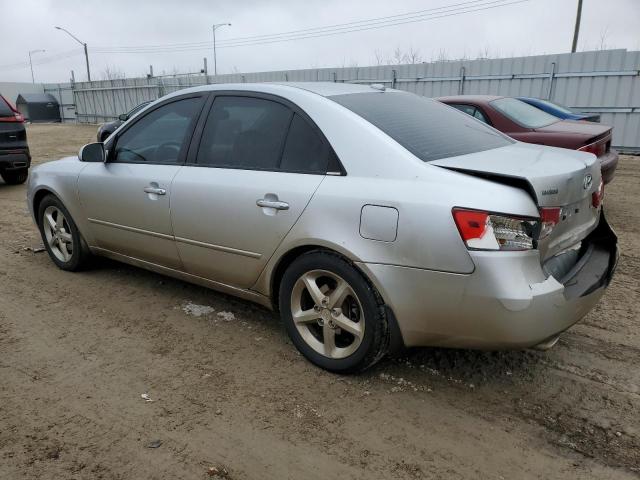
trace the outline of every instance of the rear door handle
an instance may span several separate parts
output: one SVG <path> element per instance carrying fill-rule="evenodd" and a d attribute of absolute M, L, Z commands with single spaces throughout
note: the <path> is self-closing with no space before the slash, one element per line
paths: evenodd
<path fill-rule="evenodd" d="M 289 204 L 285 202 L 274 200 L 260 199 L 256 201 L 256 205 L 260 207 L 267 208 L 273 208 L 277 210 L 289 210 Z"/>
<path fill-rule="evenodd" d="M 160 188 L 148 186 L 148 187 L 143 188 L 145 193 L 161 195 L 166 195 L 166 190 L 162 188 Z"/>

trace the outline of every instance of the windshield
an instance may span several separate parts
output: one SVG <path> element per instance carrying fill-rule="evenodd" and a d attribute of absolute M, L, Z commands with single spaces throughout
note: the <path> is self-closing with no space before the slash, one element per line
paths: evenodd
<path fill-rule="evenodd" d="M 329 98 L 357 114 L 377 127 L 424 162 L 473 153 L 505 146 L 514 142 L 509 138 L 478 120 L 468 115 L 434 100 L 403 92 L 373 92 L 330 96 Z"/>
<path fill-rule="evenodd" d="M 516 98 L 501 98 L 496 100 L 491 101 L 490 105 L 498 111 L 521 126 L 528 128 L 538 128 L 546 126 L 559 121 L 558 118 Z"/>
<path fill-rule="evenodd" d="M 559 104 L 544 100 L 540 99 L 537 99 L 538 102 L 544 105 L 546 105 L 559 111 L 566 114 L 574 114 L 574 112 L 569 109 L 569 108 Z"/>

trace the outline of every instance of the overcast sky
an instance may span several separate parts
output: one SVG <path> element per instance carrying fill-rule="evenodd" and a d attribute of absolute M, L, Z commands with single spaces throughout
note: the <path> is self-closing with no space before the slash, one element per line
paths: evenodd
<path fill-rule="evenodd" d="M 465 57 L 474 58 L 486 52 L 492 57 L 512 56 L 568 52 L 571 46 L 577 0 L 530 0 L 480 11 L 365 31 L 278 43 L 225 48 L 223 42 L 240 37 L 273 34 L 383 17 L 441 7 L 456 8 L 473 8 L 468 6 L 450 7 L 461 3 L 472 4 L 469 0 L 240 0 L 164 0 L 144 1 L 122 0 L 0 0 L 0 15 L 3 25 L 3 40 L 0 44 L 0 81 L 31 81 L 27 55 L 30 50 L 46 49 L 46 53 L 34 53 L 33 58 L 36 81 L 63 82 L 69 79 L 71 70 L 75 71 L 76 80 L 86 80 L 86 74 L 81 46 L 63 32 L 54 29 L 55 24 L 64 27 L 88 45 L 93 80 L 103 78 L 107 68 L 133 76 L 145 75 L 152 63 L 155 73 L 196 71 L 202 68 L 202 57 L 208 57 L 212 73 L 212 49 L 204 43 L 202 50 L 125 53 L 113 53 L 115 49 L 153 45 L 211 42 L 211 24 L 228 22 L 233 26 L 218 29 L 218 73 L 245 72 L 320 67 L 376 65 L 376 53 L 385 58 L 392 57 L 395 49 L 417 52 L 424 62 L 444 56 L 450 59 Z M 583 15 L 578 50 L 592 50 L 604 47 L 640 50 L 640 0 L 584 0 Z M 477 0 L 478 4 L 494 5 L 517 0 Z"/>

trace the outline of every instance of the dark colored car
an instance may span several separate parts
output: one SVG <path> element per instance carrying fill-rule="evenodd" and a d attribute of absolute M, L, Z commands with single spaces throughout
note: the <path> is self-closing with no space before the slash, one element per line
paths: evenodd
<path fill-rule="evenodd" d="M 128 112 L 123 114 L 119 115 L 118 120 L 110 122 L 105 123 L 100 126 L 97 133 L 97 139 L 99 142 L 103 142 L 118 128 L 125 122 L 134 115 L 140 111 L 145 107 L 151 103 L 151 101 L 141 103 Z"/>
<path fill-rule="evenodd" d="M 576 112 L 564 106 L 547 100 L 530 97 L 516 97 L 520 100 L 536 107 L 561 119 L 568 120 L 581 120 L 593 122 L 600 122 L 600 114 L 593 114 Z"/>
<path fill-rule="evenodd" d="M 462 95 L 458 96 L 441 97 L 437 100 L 456 108 L 490 125 L 517 140 L 523 142 L 578 150 L 592 153 L 599 158 L 603 182 L 608 183 L 613 179 L 618 161 L 618 153 L 611 148 L 612 127 L 591 122 L 568 120 L 562 120 L 516 98 L 484 95 Z"/>
<path fill-rule="evenodd" d="M 8 101 L 0 94 L 0 175 L 7 184 L 20 184 L 25 182 L 28 176 L 28 171 L 31 162 L 31 158 L 27 142 L 26 130 L 24 124 L 24 119 L 21 113 Z"/>

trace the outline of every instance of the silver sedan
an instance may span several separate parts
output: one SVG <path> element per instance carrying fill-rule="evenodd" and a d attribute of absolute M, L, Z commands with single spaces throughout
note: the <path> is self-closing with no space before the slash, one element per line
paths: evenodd
<path fill-rule="evenodd" d="M 79 155 L 35 167 L 29 179 L 28 202 L 53 263 L 70 272 L 86 267 L 93 255 L 105 256 L 251 300 L 279 311 L 292 342 L 311 362 L 334 372 L 361 371 L 398 346 L 437 346 L 492 349 L 553 346 L 559 334 L 583 317 L 598 302 L 611 278 L 618 257 L 616 239 L 602 212 L 603 189 L 596 157 L 587 153 L 519 143 L 465 114 L 435 101 L 378 85 L 365 86 L 333 83 L 212 85 L 183 90 L 157 100 L 118 129 L 106 142 L 84 145 Z"/>

